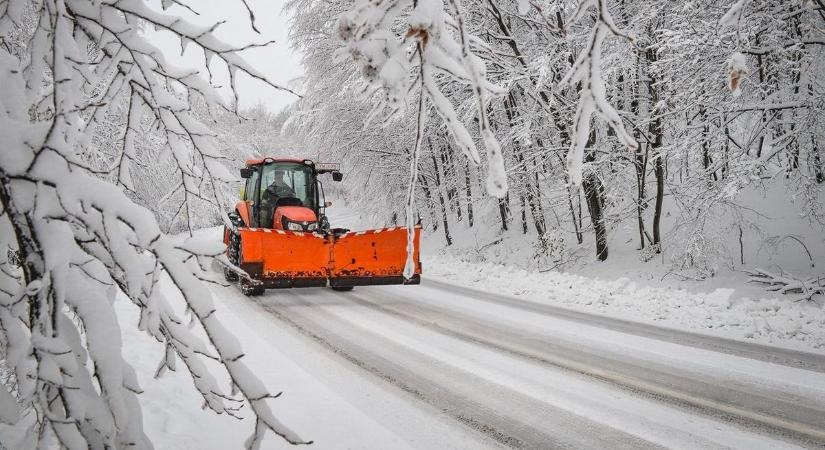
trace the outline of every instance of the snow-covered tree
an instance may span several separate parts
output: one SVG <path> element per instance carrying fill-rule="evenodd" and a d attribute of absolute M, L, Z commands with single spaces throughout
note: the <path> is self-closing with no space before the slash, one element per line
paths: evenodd
<path fill-rule="evenodd" d="M 765 0 L 616 1 L 590 0 L 564 2 L 465 0 L 459 5 L 447 0 L 431 2 L 393 1 L 370 2 L 291 0 L 293 43 L 305 54 L 304 97 L 290 110 L 293 133 L 350 169 L 349 181 L 365 199 L 359 206 L 389 220 L 408 193 L 410 178 L 418 182 L 414 195 L 426 227 L 442 234 L 446 246 L 462 233 L 482 237 L 478 249 L 494 249 L 496 243 L 523 233 L 537 250 L 536 261 L 547 261 L 547 244 L 565 236 L 567 249 L 594 244 L 598 259 L 607 259 L 610 236 L 627 232 L 634 234 L 623 239 L 638 249 L 640 259 L 666 261 L 679 270 L 696 270 L 700 276 L 712 275 L 720 264 L 745 264 L 741 241 L 766 239 L 757 223 L 768 211 L 756 211 L 744 201 L 769 188 L 783 191 L 786 201 L 795 203 L 812 226 L 825 231 L 825 158 L 823 154 L 825 46 L 825 11 L 821 2 L 777 2 Z M 485 177 L 452 127 L 458 122 L 476 146 L 487 144 L 482 121 L 486 119 L 506 169 L 508 193 L 485 197 Z M 418 45 L 433 47 L 431 34 L 460 43 L 463 32 L 487 86 L 482 111 L 470 77 L 454 58 L 422 60 Z M 415 154 L 421 82 L 429 97 L 415 178 L 411 176 L 411 156 Z M 444 114 L 433 100 L 440 97 L 456 114 Z M 436 87 L 428 90 L 427 69 Z M 374 201 L 388 196 L 388 205 Z"/>
<path fill-rule="evenodd" d="M 165 10 L 182 2 L 164 0 L 160 11 L 142 0 L 11 0 L 0 3 L 0 205 L 0 365 L 7 376 L 0 390 L 0 421 L 28 432 L 29 445 L 58 445 L 69 449 L 151 447 L 143 431 L 137 394 L 142 392 L 120 340 L 122 323 L 114 311 L 112 302 L 128 299 L 140 308 L 139 328 L 155 338 L 166 351 L 157 369 L 158 375 L 183 363 L 207 409 L 234 417 L 245 404 L 256 422 L 247 446 L 257 447 L 268 430 L 295 444 L 306 442 L 276 418 L 269 403 L 273 397 L 245 364 L 239 344 L 217 319 L 207 282 L 215 281 L 208 269 L 211 258 L 223 257 L 224 245 L 195 239 L 175 240 L 163 232 L 152 212 L 135 202 L 147 185 L 136 179 L 145 158 L 155 158 L 165 166 L 162 176 L 171 182 L 156 194 L 176 197 L 187 218 L 195 200 L 224 212 L 220 183 L 232 180 L 211 129 L 197 118 L 195 104 L 201 104 L 214 113 L 231 109 L 212 85 L 193 70 L 174 67 L 146 36 L 150 29 L 162 30 L 178 38 L 182 47 L 195 46 L 202 50 L 206 62 L 223 61 L 233 87 L 240 73 L 258 78 L 281 90 L 244 60 L 240 50 L 216 39 L 213 26 L 196 26 Z M 197 327 L 191 329 L 177 310 L 185 310 Z M 222 376 L 211 373 L 216 362 L 226 373 Z M 174 290 L 161 289 L 160 282 L 168 282 Z"/>

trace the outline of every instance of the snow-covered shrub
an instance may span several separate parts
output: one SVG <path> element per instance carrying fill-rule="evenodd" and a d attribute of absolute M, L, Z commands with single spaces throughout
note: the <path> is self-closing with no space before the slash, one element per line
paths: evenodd
<path fill-rule="evenodd" d="M 639 256 L 640 261 L 645 262 L 650 261 L 657 256 L 657 254 L 661 253 L 661 247 L 659 243 L 655 243 L 657 244 L 652 244 L 647 246 L 640 251 Z"/>
<path fill-rule="evenodd" d="M 180 209 L 187 211 L 187 229 L 193 229 L 193 205 L 224 210 L 219 185 L 234 178 L 226 169 L 210 128 L 195 117 L 192 106 L 197 97 L 213 111 L 230 108 L 211 86 L 195 72 L 174 67 L 150 42 L 142 30 L 156 28 L 177 37 L 181 44 L 200 47 L 206 60 L 221 60 L 228 69 L 231 83 L 240 72 L 265 80 L 235 49 L 214 37 L 214 26 L 197 26 L 139 0 L 108 2 L 81 0 L 11 0 L 0 3 L 0 159 L 0 329 L 0 345 L 4 384 L 0 391 L 0 421 L 28 439 L 27 445 L 70 449 L 152 447 L 144 433 L 137 395 L 142 391 L 122 349 L 120 322 L 111 303 L 125 296 L 140 309 L 139 328 L 155 338 L 165 350 L 158 375 L 182 362 L 206 408 L 232 417 L 245 404 L 257 422 L 248 446 L 257 447 L 269 429 L 293 444 L 305 442 L 275 417 L 267 401 L 273 397 L 245 364 L 239 344 L 217 319 L 207 282 L 216 282 L 208 268 L 212 258 L 223 258 L 223 244 L 196 239 L 172 240 L 160 227 L 151 211 L 134 202 L 145 188 L 140 162 L 157 154 L 168 172 L 158 173 L 155 179 L 169 182 L 168 196 L 181 195 Z M 181 300 L 200 330 L 190 330 L 172 304 Z M 206 363 L 210 360 L 220 365 L 231 382 L 222 387 Z M 176 293 L 160 289 L 159 280 L 169 279 Z M 96 129 L 102 140 L 91 142 Z M 162 2 L 163 9 L 179 2 Z"/>
<path fill-rule="evenodd" d="M 678 241 L 680 244 L 675 247 L 675 251 L 672 258 L 672 262 L 674 270 L 685 272 L 689 271 L 697 274 L 699 278 L 709 278 L 714 276 L 718 272 L 720 261 L 724 260 L 723 256 L 725 255 L 724 248 L 720 239 L 713 239 L 701 230 L 691 230 L 694 231 Z"/>
<path fill-rule="evenodd" d="M 567 247 L 563 233 L 556 229 L 552 229 L 543 234 L 534 245 L 535 257 L 539 267 L 545 267 L 549 265 L 556 265 L 565 260 L 567 251 Z"/>

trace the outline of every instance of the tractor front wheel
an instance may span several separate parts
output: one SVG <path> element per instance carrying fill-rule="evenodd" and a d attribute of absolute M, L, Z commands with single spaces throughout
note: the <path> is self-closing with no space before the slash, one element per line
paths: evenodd
<path fill-rule="evenodd" d="M 230 215 L 230 218 L 236 226 L 234 230 L 229 230 L 228 258 L 230 263 L 236 266 L 240 266 L 241 252 L 242 245 L 240 233 L 235 231 L 240 224 L 238 215 Z M 243 294 L 247 296 L 256 296 L 264 293 L 264 288 L 255 285 L 251 283 L 247 276 L 241 276 L 235 271 L 229 268 L 224 268 L 224 274 L 227 281 L 233 282 L 238 281 Z"/>
<path fill-rule="evenodd" d="M 247 296 L 257 296 L 262 295 L 266 290 L 262 287 L 251 284 L 249 280 L 245 278 L 241 278 L 240 283 L 240 287 L 243 294 Z"/>

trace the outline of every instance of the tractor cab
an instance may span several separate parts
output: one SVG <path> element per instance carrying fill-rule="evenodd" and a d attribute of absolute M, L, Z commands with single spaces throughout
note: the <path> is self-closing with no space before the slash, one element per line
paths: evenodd
<path fill-rule="evenodd" d="M 241 175 L 245 180 L 237 210 L 248 227 L 303 232 L 312 232 L 329 231 L 329 223 L 325 215 L 325 208 L 332 204 L 325 201 L 323 186 L 318 175 L 330 173 L 334 181 L 340 181 L 343 177 L 337 164 L 316 164 L 310 160 L 302 160 L 265 158 L 257 160 L 248 160 L 245 168 L 241 169 Z"/>

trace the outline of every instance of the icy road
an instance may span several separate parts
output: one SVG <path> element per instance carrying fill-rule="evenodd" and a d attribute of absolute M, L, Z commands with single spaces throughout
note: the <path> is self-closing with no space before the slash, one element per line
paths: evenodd
<path fill-rule="evenodd" d="M 246 298 L 234 288 L 215 288 L 221 304 L 247 326 L 245 333 L 258 334 L 283 356 L 301 366 L 316 396 L 319 388 L 345 402 L 329 399 L 332 418 L 320 413 L 300 431 L 316 441 L 317 448 L 399 448 L 584 448 L 817 448 L 825 446 L 825 357 L 662 328 L 561 309 L 552 306 L 455 286 L 441 281 L 427 280 L 419 287 L 361 287 L 344 294 L 325 289 L 270 291 L 259 297 Z M 291 398 L 304 396 L 287 384 Z M 305 405 L 305 409 L 324 409 L 326 405 Z M 387 437 L 370 430 L 386 430 Z"/>

